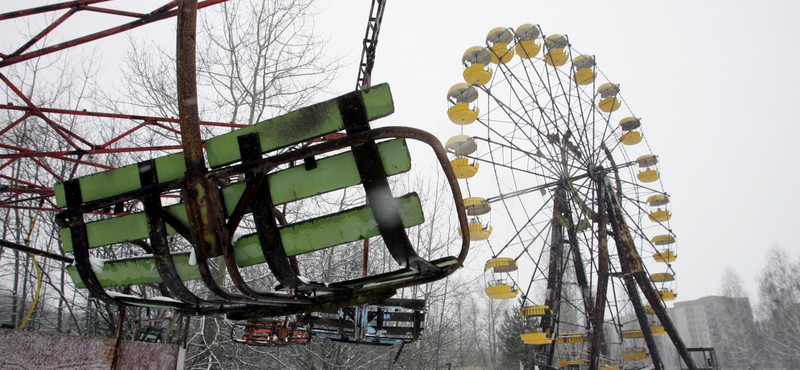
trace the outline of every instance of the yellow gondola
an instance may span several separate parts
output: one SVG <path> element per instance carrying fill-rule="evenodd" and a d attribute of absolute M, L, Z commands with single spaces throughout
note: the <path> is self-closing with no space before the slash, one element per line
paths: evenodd
<path fill-rule="evenodd" d="M 470 241 L 480 241 L 488 239 L 491 234 L 493 230 L 493 227 L 488 225 L 484 225 L 474 218 L 470 220 L 468 225 L 469 233 L 469 237 Z M 463 235 L 460 228 L 458 228 L 459 236 L 463 238 Z"/>
<path fill-rule="evenodd" d="M 675 261 L 677 258 L 677 256 L 673 251 L 669 250 L 665 250 L 665 251 L 657 253 L 652 256 L 656 262 L 666 263 L 670 263 Z"/>
<path fill-rule="evenodd" d="M 544 331 L 540 331 L 539 329 L 534 329 L 529 333 L 524 333 L 520 335 L 522 341 L 526 344 L 539 345 L 543 345 L 552 344 L 554 340 L 552 333 L 548 330 Z"/>
<path fill-rule="evenodd" d="M 477 150 L 477 143 L 475 139 L 469 136 L 465 135 L 457 135 L 452 137 L 447 141 L 445 145 L 445 149 L 450 153 L 454 154 L 457 156 L 465 156 L 469 155 L 473 153 Z"/>
<path fill-rule="evenodd" d="M 674 281 L 675 279 L 674 275 L 673 275 L 669 273 L 655 273 L 650 275 L 650 281 L 655 282 L 667 282 Z"/>
<path fill-rule="evenodd" d="M 676 242 L 676 239 L 671 235 L 666 234 L 664 235 L 657 235 L 652 238 L 651 241 L 653 244 L 659 246 L 672 244 Z"/>
<path fill-rule="evenodd" d="M 493 29 L 487 34 L 486 41 L 490 46 L 491 62 L 497 64 L 504 64 L 510 62 L 513 58 L 514 54 L 514 50 L 508 48 L 508 44 L 513 40 L 514 34 L 509 29 L 502 27 L 498 27 Z"/>
<path fill-rule="evenodd" d="M 676 299 L 677 297 L 677 292 L 676 294 L 673 290 L 667 289 L 665 288 L 658 292 L 662 301 L 672 301 Z"/>
<path fill-rule="evenodd" d="M 600 86 L 597 91 L 600 96 L 601 100 L 598 104 L 598 108 L 602 111 L 608 113 L 615 111 L 621 107 L 621 103 L 616 97 L 620 91 L 618 85 L 611 83 L 607 83 Z"/>
<path fill-rule="evenodd" d="M 533 306 L 526 306 L 521 308 L 520 312 L 520 316 L 544 316 L 548 314 L 552 314 L 552 311 L 549 306 L 545 305 L 535 305 Z"/>
<path fill-rule="evenodd" d="M 668 263 L 675 261 L 678 255 L 669 247 L 666 248 L 668 249 L 660 250 L 652 256 L 657 262 Z M 673 235 L 666 234 L 662 235 L 657 235 L 652 238 L 651 241 L 654 245 L 659 246 L 667 246 L 675 243 L 676 241 Z"/>
<path fill-rule="evenodd" d="M 657 210 L 650 213 L 649 213 L 648 217 L 650 221 L 655 222 L 665 222 L 671 219 L 672 215 L 668 210 L 663 210 L 659 208 Z"/>
<path fill-rule="evenodd" d="M 558 34 L 549 35 L 545 40 L 545 44 L 547 51 L 544 57 L 544 61 L 549 65 L 555 67 L 563 66 L 569 59 L 569 55 L 564 50 L 568 45 L 568 41 L 565 36 Z"/>
<path fill-rule="evenodd" d="M 619 124 L 620 128 L 624 131 L 631 131 L 636 129 L 640 127 L 641 125 L 640 119 L 639 119 L 635 117 L 627 117 L 620 120 Z"/>
<path fill-rule="evenodd" d="M 573 68 L 575 71 L 573 76 L 573 80 L 579 85 L 588 85 L 594 82 L 596 78 L 596 74 L 593 69 L 595 62 L 593 57 L 588 55 L 580 55 L 573 59 Z"/>
<path fill-rule="evenodd" d="M 651 325 L 651 331 L 653 335 L 665 335 L 666 333 L 665 328 L 664 326 L 656 325 Z"/>
<path fill-rule="evenodd" d="M 632 146 L 630 145 L 635 145 L 641 142 L 643 138 L 640 132 L 636 131 L 629 131 L 631 132 L 627 132 L 620 136 L 620 141 L 625 145 Z"/>
<path fill-rule="evenodd" d="M 579 85 L 587 85 L 593 83 L 597 75 L 590 69 L 583 69 L 575 72 L 573 76 L 573 80 Z"/>
<path fill-rule="evenodd" d="M 649 206 L 654 207 L 663 206 L 669 203 L 669 196 L 665 194 L 656 194 L 647 198 L 646 201 L 647 202 Z"/>
<path fill-rule="evenodd" d="M 646 348 L 630 348 L 625 350 L 622 354 L 623 360 L 633 362 L 639 361 L 643 361 L 648 360 L 650 356 Z"/>
<path fill-rule="evenodd" d="M 585 341 L 587 337 L 587 333 L 573 333 L 569 334 L 561 334 L 557 337 L 556 342 L 560 344 L 564 344 L 581 343 Z"/>
<path fill-rule="evenodd" d="M 622 337 L 625 338 L 629 339 L 636 338 L 641 338 L 643 337 L 643 333 L 641 329 L 629 329 L 627 330 L 623 330 L 621 333 Z"/>
<path fill-rule="evenodd" d="M 631 339 L 640 338 L 644 337 L 643 331 L 640 328 L 634 329 L 623 330 L 621 333 L 623 338 Z M 665 328 L 663 326 L 655 325 L 651 325 L 650 327 L 652 335 L 661 335 L 666 334 Z"/>
<path fill-rule="evenodd" d="M 480 46 L 468 48 L 462 57 L 462 62 L 466 67 L 462 74 L 466 82 L 471 85 L 477 85 L 482 86 L 489 82 L 493 74 L 492 69 L 488 65 L 491 61 L 491 53 L 486 47 Z"/>
<path fill-rule="evenodd" d="M 559 67 L 564 65 L 569 59 L 569 55 L 566 54 L 563 49 L 552 49 L 545 55 L 544 59 L 547 64 L 554 67 Z"/>
<path fill-rule="evenodd" d="M 641 182 L 645 183 L 649 183 L 657 181 L 659 178 L 659 173 L 655 170 L 647 170 L 637 173 L 637 177 Z"/>
<path fill-rule="evenodd" d="M 527 59 L 537 56 L 541 49 L 541 46 L 536 43 L 536 39 L 541 35 L 538 27 L 531 24 L 524 24 L 515 29 L 515 35 L 518 40 L 514 50 L 522 59 Z"/>
<path fill-rule="evenodd" d="M 445 145 L 445 149 L 456 156 L 456 159 L 449 161 L 457 178 L 462 179 L 472 178 L 477 172 L 479 168 L 479 165 L 477 161 L 470 163 L 469 159 L 463 157 L 474 153 L 477 149 L 477 143 L 473 138 L 466 135 L 456 135 L 448 140 Z"/>
<path fill-rule="evenodd" d="M 474 216 L 486 214 L 491 210 L 491 205 L 486 199 L 478 197 L 471 197 L 463 200 L 464 205 L 466 213 L 470 216 Z"/>
<path fill-rule="evenodd" d="M 656 167 L 658 161 L 656 156 L 652 155 L 642 155 L 636 159 L 636 163 L 638 164 L 640 172 L 637 175 L 637 177 L 641 182 L 648 183 L 656 181 L 659 179 L 659 173 Z"/>
<path fill-rule="evenodd" d="M 461 179 L 467 179 L 473 177 L 477 172 L 479 168 L 479 164 L 477 161 L 469 162 L 469 159 L 465 158 L 457 158 L 450 161 L 451 166 L 455 174 L 456 178 Z"/>
<path fill-rule="evenodd" d="M 510 277 L 510 273 L 518 271 L 518 267 L 514 259 L 506 257 L 496 257 L 487 261 L 484 268 L 484 275 L 486 283 L 485 293 L 492 299 L 513 299 L 518 295 L 519 289 L 513 281 L 517 280 Z"/>
<path fill-rule="evenodd" d="M 478 92 L 476 88 L 466 83 L 460 83 L 452 86 L 448 93 L 448 99 L 452 104 L 447 112 L 448 116 L 453 123 L 460 125 L 472 124 L 477 118 L 479 114 L 479 109 L 476 107 L 471 109 L 470 104 L 478 99 Z"/>
<path fill-rule="evenodd" d="M 639 119 L 635 117 L 627 117 L 620 120 L 619 125 L 624 133 L 620 137 L 620 141 L 625 145 L 635 145 L 641 142 L 643 138 L 642 133 L 637 129 L 642 125 Z"/>
<path fill-rule="evenodd" d="M 511 299 L 516 298 L 519 292 L 518 287 L 514 285 L 504 284 L 499 285 L 491 286 L 484 289 L 488 297 L 492 299 Z"/>

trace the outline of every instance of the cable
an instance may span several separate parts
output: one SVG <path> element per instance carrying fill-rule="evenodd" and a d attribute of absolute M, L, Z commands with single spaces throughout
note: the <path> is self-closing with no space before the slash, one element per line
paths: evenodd
<path fill-rule="evenodd" d="M 42 283 L 42 274 L 41 269 L 34 255 L 30 253 L 27 253 L 33 261 L 37 274 L 37 288 L 35 296 L 31 306 L 26 316 L 18 328 L 18 330 L 23 330 L 28 320 L 31 316 L 35 308 L 37 303 L 40 296 L 41 289 Z M 39 216 L 41 210 L 37 210 L 30 227 L 29 232 L 25 241 L 25 246 L 29 246 L 32 233 Z"/>

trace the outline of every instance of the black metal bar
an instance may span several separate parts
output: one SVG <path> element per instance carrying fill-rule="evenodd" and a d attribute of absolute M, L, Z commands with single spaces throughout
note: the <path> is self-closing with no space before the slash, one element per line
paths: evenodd
<path fill-rule="evenodd" d="M 567 202 L 566 206 L 567 210 L 564 215 L 569 227 L 566 227 L 570 250 L 573 260 L 573 264 L 576 276 L 576 280 L 580 289 L 587 318 L 593 316 L 594 306 L 592 300 L 592 296 L 585 272 L 583 260 L 581 255 L 576 230 L 576 225 L 572 216 L 572 208 Z M 576 194 L 572 193 L 573 198 L 578 195 Z M 591 330 L 591 327 L 587 328 Z"/>
<path fill-rule="evenodd" d="M 254 174 L 249 171 L 244 175 L 248 182 L 245 192 L 249 197 L 242 196 L 236 207 L 237 212 L 245 209 L 245 204 L 249 203 L 254 216 L 262 252 L 266 258 L 271 271 L 281 283 L 285 281 L 292 281 L 303 285 L 286 254 L 282 244 L 275 220 L 274 211 L 265 174 Z M 254 290 L 246 283 L 236 263 L 235 256 L 231 253 L 224 255 L 229 274 L 236 287 L 246 295 L 256 300 L 269 299 L 277 302 L 290 303 L 310 302 L 306 297 L 290 297 L 273 293 Z M 258 133 L 251 133 L 237 137 L 241 157 L 243 162 L 260 161 L 262 152 Z M 274 230 L 267 231 L 268 239 L 272 237 L 273 232 L 277 237 L 277 245 L 273 244 L 265 245 L 262 241 L 262 228 L 267 222 L 271 228 L 274 223 Z M 228 230 L 234 229 L 229 221 Z M 291 271 L 290 276 L 285 276 L 286 271 Z M 256 189 L 254 193 L 251 189 Z"/>
<path fill-rule="evenodd" d="M 568 210 L 565 199 L 566 191 L 562 183 L 559 185 L 553 198 L 554 205 L 553 214 L 553 218 L 551 222 L 550 249 L 547 283 L 547 295 L 545 299 L 545 305 L 549 306 L 552 314 L 543 316 L 540 322 L 542 331 L 550 331 L 554 339 L 557 334 L 556 320 L 560 311 L 561 291 L 564 271 L 562 263 L 563 259 L 563 250 L 564 238 L 563 227 L 558 220 Z M 537 347 L 537 351 L 540 357 L 544 357 L 544 363 L 539 365 L 552 366 L 554 358 L 555 342 L 546 345 Z"/>
<path fill-rule="evenodd" d="M 80 277 L 92 296 L 112 304 L 120 305 L 122 303 L 109 296 L 99 281 L 91 265 L 87 232 L 82 216 L 78 216 L 68 219 L 72 241 L 76 267 Z"/>
<path fill-rule="evenodd" d="M 654 366 L 654 370 L 663 370 L 663 365 L 659 352 L 653 336 L 649 321 L 644 310 L 637 286 L 633 276 L 637 274 L 644 274 L 639 257 L 632 242 L 631 236 L 623 217 L 623 213 L 620 205 L 615 195 L 606 187 L 606 200 L 612 227 L 614 239 L 618 249 L 618 256 L 620 259 L 620 267 L 623 274 L 622 278 L 625 283 L 627 293 L 636 314 L 643 337 L 646 343 Z"/>
<path fill-rule="evenodd" d="M 590 347 L 589 370 L 598 370 L 601 348 L 607 348 L 604 336 L 604 317 L 606 304 L 609 273 L 609 255 L 607 241 L 607 225 L 606 227 L 607 216 L 605 200 L 605 184 L 601 181 L 597 181 L 597 199 L 598 209 L 596 222 L 598 226 L 597 237 L 598 244 L 597 269 L 597 289 L 595 297 L 595 310 L 591 318 L 593 330 L 590 339 Z"/>
<path fill-rule="evenodd" d="M 74 261 L 74 259 L 58 254 L 37 249 L 29 247 L 24 245 L 3 240 L 0 240 L 0 247 L 5 247 L 23 252 L 28 253 L 39 256 L 56 260 L 65 263 L 72 264 Z"/>
<path fill-rule="evenodd" d="M 438 268 L 423 258 L 419 257 L 411 244 L 401 220 L 397 203 L 392 194 L 385 171 L 380 160 L 380 154 L 375 141 L 369 141 L 351 148 L 356 162 L 369 205 L 372 209 L 378 228 L 386 246 L 393 258 L 401 265 L 408 266 L 424 275 L 434 273 Z M 339 108 L 346 126 L 348 136 L 369 129 L 369 124 L 363 102 L 359 95 L 348 95 L 339 100 Z"/>
<path fill-rule="evenodd" d="M 261 181 L 257 191 L 251 202 L 251 207 L 260 245 L 265 258 L 273 274 L 283 286 L 293 289 L 297 289 L 305 284 L 298 277 L 287 256 L 281 240 L 277 222 L 274 216 L 273 211 L 274 206 L 271 199 L 268 181 Z"/>
<path fill-rule="evenodd" d="M 156 267 L 163 282 L 173 295 L 186 303 L 196 304 L 204 301 L 186 288 L 176 270 L 171 254 L 167 237 L 166 224 L 163 217 L 164 211 L 162 207 L 160 195 L 154 193 L 143 198 L 144 211 L 147 220 L 151 247 Z M 155 167 L 155 159 L 138 163 L 140 182 L 142 186 L 158 184 L 157 174 Z"/>

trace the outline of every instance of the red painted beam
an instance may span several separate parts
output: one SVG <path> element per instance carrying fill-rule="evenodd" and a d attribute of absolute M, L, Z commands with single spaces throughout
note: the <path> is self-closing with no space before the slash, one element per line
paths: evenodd
<path fill-rule="evenodd" d="M 149 13 L 144 17 L 131 22 L 68 41 L 33 51 L 28 53 L 15 56 L 9 56 L 0 61 L 0 68 L 8 66 L 31 59 L 39 57 L 72 47 L 97 40 L 120 33 L 145 25 L 173 17 L 177 14 L 176 2 L 174 1 Z M 208 0 L 198 3 L 198 9 L 224 2 L 228 0 Z M 0 19 L 8 19 L 8 17 Z"/>
<path fill-rule="evenodd" d="M 111 0 L 80 0 L 76 1 L 73 1 L 48 5 L 39 7 L 16 11 L 0 14 L 0 21 L 10 19 L 49 12 L 66 9 L 81 5 L 85 5 L 109 1 Z"/>

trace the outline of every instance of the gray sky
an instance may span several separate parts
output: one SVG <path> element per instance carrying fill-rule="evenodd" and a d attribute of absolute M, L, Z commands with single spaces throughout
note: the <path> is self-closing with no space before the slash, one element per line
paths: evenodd
<path fill-rule="evenodd" d="M 792 159 L 800 155 L 800 130 L 795 119 L 793 99 L 800 84 L 800 74 L 792 64 L 800 58 L 795 29 L 800 12 L 800 3 L 786 1 L 746 2 L 673 1 L 669 2 L 617 1 L 609 2 L 573 1 L 388 1 L 380 35 L 372 83 L 389 82 L 396 102 L 396 114 L 379 121 L 378 125 L 409 125 L 436 133 L 443 142 L 455 133 L 446 115 L 446 94 L 450 86 L 461 81 L 460 57 L 468 47 L 483 44 L 486 33 L 494 27 L 514 27 L 527 23 L 539 24 L 545 34 L 566 33 L 575 49 L 595 56 L 600 70 L 610 80 L 621 85 L 621 93 L 631 110 L 643 120 L 643 131 L 654 153 L 659 156 L 662 181 L 673 202 L 671 226 L 678 237 L 678 259 L 673 265 L 677 275 L 679 300 L 688 300 L 719 293 L 720 280 L 726 265 L 737 269 L 753 299 L 757 295 L 756 278 L 763 264 L 766 250 L 776 243 L 797 258 L 800 252 L 795 232 L 799 219 L 800 200 L 794 194 L 799 177 Z M 353 62 L 335 86 L 342 92 L 353 88 L 369 9 L 369 0 L 319 1 L 325 8 L 316 26 L 331 37 L 329 51 Z"/>
<path fill-rule="evenodd" d="M 596 56 L 599 70 L 622 88 L 622 96 L 635 115 L 643 118 L 643 131 L 654 153 L 659 156 L 662 181 L 672 200 L 672 227 L 678 238 L 678 259 L 673 266 L 677 272 L 679 300 L 687 300 L 718 293 L 724 267 L 731 266 L 741 274 L 752 299 L 756 297 L 756 277 L 763 264 L 766 250 L 777 243 L 796 258 L 800 253 L 800 246 L 794 236 L 799 219 L 800 199 L 793 194 L 800 177 L 792 160 L 800 155 L 800 132 L 793 113 L 800 75 L 793 63 L 800 59 L 795 27 L 800 14 L 800 3 L 788 1 L 743 2 L 676 1 L 662 2 L 626 1 L 600 2 L 586 1 L 447 1 L 389 0 L 378 44 L 373 83 L 389 82 L 395 99 L 396 113 L 376 125 L 406 125 L 428 130 L 444 141 L 457 132 L 446 116 L 446 94 L 451 85 L 462 81 L 460 59 L 467 47 L 483 44 L 486 33 L 494 27 L 516 27 L 524 23 L 540 24 L 545 34 L 566 33 L 575 49 Z M 317 32 L 329 37 L 328 52 L 349 64 L 331 89 L 336 95 L 353 90 L 370 3 L 366 0 L 318 0 Z M 174 21 L 166 21 L 135 31 L 135 36 L 172 42 Z M 101 44 L 111 74 L 116 73 L 113 48 L 109 43 Z M 18 10 L 21 5 L 0 4 L 0 11 Z M 116 36 L 113 43 L 122 44 L 125 36 Z M 5 36 L 15 32 L 3 27 Z"/>

